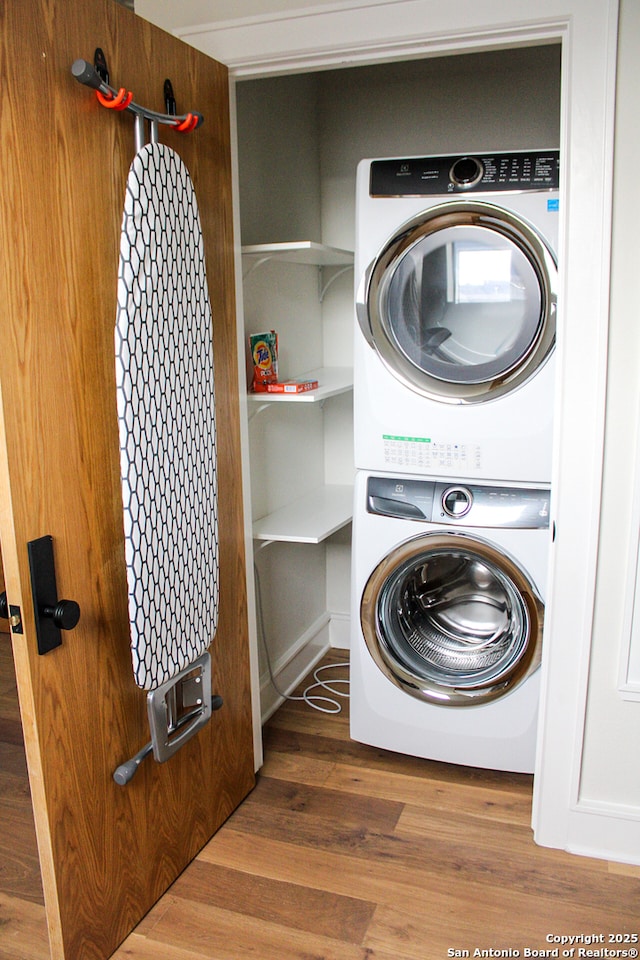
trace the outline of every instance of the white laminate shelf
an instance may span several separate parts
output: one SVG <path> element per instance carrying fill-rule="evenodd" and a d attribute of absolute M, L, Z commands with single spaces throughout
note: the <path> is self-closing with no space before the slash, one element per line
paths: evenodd
<path fill-rule="evenodd" d="M 335 367 L 337 368 L 321 368 L 309 371 L 300 375 L 295 379 L 318 380 L 318 387 L 311 390 L 296 394 L 272 393 L 248 393 L 248 400 L 252 403 L 266 404 L 275 403 L 316 403 L 352 390 L 353 386 L 353 371 L 349 368 Z"/>
<path fill-rule="evenodd" d="M 328 485 L 313 489 L 303 497 L 253 523 L 253 536 L 255 540 L 318 544 L 350 522 L 352 517 L 353 501 L 353 488 L 348 485 Z"/>
<path fill-rule="evenodd" d="M 268 243 L 242 246 L 242 254 L 247 260 L 252 261 L 275 259 L 293 263 L 321 266 L 348 266 L 354 262 L 354 253 L 350 251 L 310 241 L 294 242 Z"/>

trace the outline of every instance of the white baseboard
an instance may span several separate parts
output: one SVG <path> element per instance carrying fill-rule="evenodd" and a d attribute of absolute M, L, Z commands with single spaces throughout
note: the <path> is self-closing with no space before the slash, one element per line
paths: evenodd
<path fill-rule="evenodd" d="M 342 614 L 332 613 L 330 621 L 330 644 L 332 648 L 339 649 L 350 650 L 351 617 L 347 614 Z"/>
<path fill-rule="evenodd" d="M 581 800 L 577 806 L 572 823 L 571 834 L 568 840 L 567 849 L 573 853 L 633 865 L 640 865 L 640 808 L 636 805 L 632 805 L 589 800 Z"/>
<path fill-rule="evenodd" d="M 564 838 L 558 838 L 555 834 L 548 836 L 549 830 L 534 830 L 534 837 L 537 843 L 543 846 L 562 848 L 573 854 L 606 860 L 612 862 L 640 866 L 640 809 L 636 806 L 596 801 L 585 801 L 581 800 L 572 808 L 570 817 L 565 828 L 566 832 Z"/>
<path fill-rule="evenodd" d="M 263 725 L 285 700 L 279 691 L 288 695 L 312 670 L 329 649 L 350 649 L 350 617 L 346 614 L 328 613 L 318 619 L 276 663 L 272 664 L 272 668 L 278 690 L 274 686 L 268 673 L 262 673 L 260 683 L 261 720 Z"/>
<path fill-rule="evenodd" d="M 330 648 L 330 614 L 325 614 L 317 620 L 280 659 L 271 665 L 278 691 L 274 686 L 268 673 L 262 675 L 260 686 L 261 712 L 262 724 L 266 722 L 283 702 L 285 698 L 282 694 L 288 695 L 311 670 Z"/>

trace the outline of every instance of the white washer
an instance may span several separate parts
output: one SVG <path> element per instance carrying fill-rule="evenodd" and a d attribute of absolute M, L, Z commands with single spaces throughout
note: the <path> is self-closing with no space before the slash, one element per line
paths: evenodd
<path fill-rule="evenodd" d="M 548 487 L 450 483 L 421 477 L 362 472 L 356 476 L 352 584 L 351 697 L 351 737 L 358 741 L 405 754 L 464 765 L 529 773 L 534 771 L 545 589 L 550 541 Z"/>
<path fill-rule="evenodd" d="M 354 351 L 355 454 L 356 468 L 517 482 L 550 483 L 554 385 L 554 352 L 556 323 L 559 153 L 546 151 L 361 161 L 358 167 L 356 207 L 356 329 Z"/>

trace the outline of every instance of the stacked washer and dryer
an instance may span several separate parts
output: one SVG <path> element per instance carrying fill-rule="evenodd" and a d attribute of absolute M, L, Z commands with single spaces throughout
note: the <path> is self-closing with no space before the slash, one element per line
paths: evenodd
<path fill-rule="evenodd" d="M 356 209 L 356 322 L 354 368 L 355 490 L 352 575 L 351 736 L 358 741 L 420 757 L 493 769 L 532 772 L 534 768 L 544 607 L 550 543 L 550 497 L 556 324 L 559 157 L 555 150 L 367 160 L 358 166 Z"/>

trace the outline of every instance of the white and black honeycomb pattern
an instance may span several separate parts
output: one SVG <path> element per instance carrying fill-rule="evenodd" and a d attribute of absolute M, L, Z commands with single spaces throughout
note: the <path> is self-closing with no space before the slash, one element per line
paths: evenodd
<path fill-rule="evenodd" d="M 216 630 L 218 614 L 217 495 L 212 324 L 199 215 L 194 189 L 185 165 L 174 151 L 162 144 L 148 144 L 134 157 L 127 183 L 121 238 L 115 349 L 123 508 L 133 669 L 137 685 L 150 691 L 174 676 L 207 650 Z"/>

